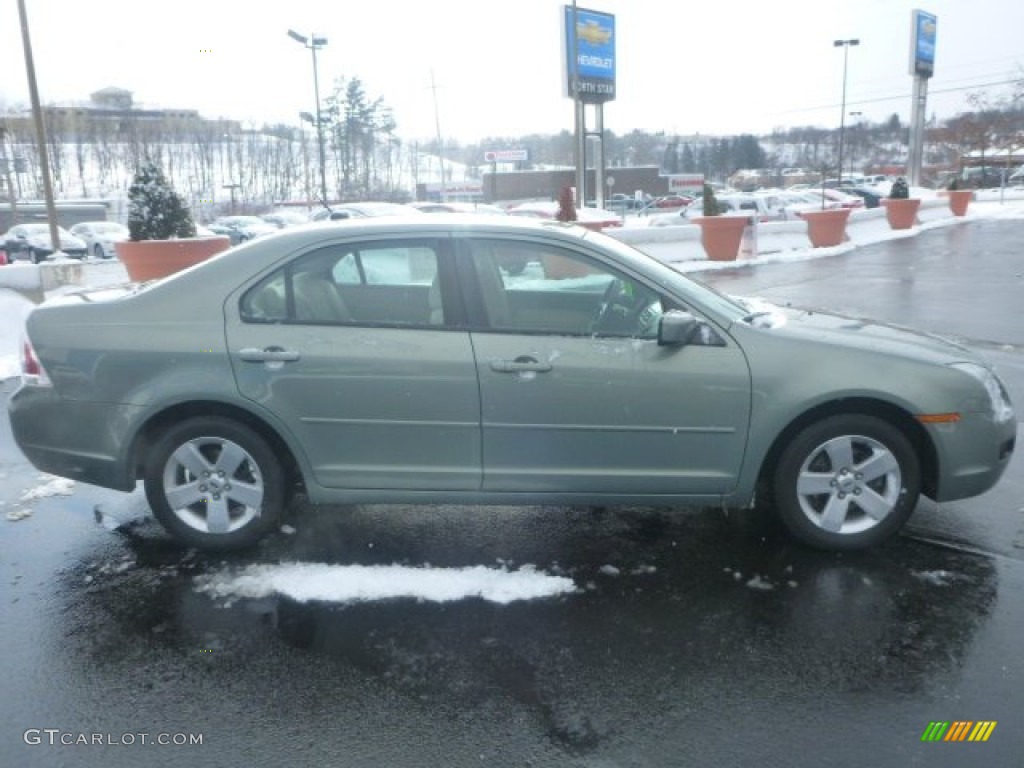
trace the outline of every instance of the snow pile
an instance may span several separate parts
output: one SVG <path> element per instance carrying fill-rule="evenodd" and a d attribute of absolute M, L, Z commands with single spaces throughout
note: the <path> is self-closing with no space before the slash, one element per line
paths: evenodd
<path fill-rule="evenodd" d="M 72 495 L 75 484 L 74 480 L 48 475 L 40 475 L 41 478 L 44 482 L 40 485 L 25 491 L 20 498 L 20 502 L 31 502 L 58 495 L 67 496 Z"/>
<path fill-rule="evenodd" d="M 281 595 L 302 603 L 313 601 L 351 603 L 404 598 L 443 603 L 474 597 L 501 604 L 517 601 L 546 598 L 576 592 L 573 579 L 545 574 L 528 565 L 516 570 L 478 566 L 459 568 L 417 568 L 401 566 L 350 566 L 309 563 L 285 563 L 277 565 L 251 565 L 238 572 L 208 575 L 196 579 L 196 590 L 218 598 L 258 598 Z"/>
<path fill-rule="evenodd" d="M 35 305 L 28 299 L 12 291 L 0 290 L 0 317 L 3 317 L 6 331 L 0 331 L 0 380 L 17 376 L 20 372 L 19 358 L 20 360 L 19 347 L 21 334 L 26 318 Z M 13 267 L 4 267 L 4 269 L 13 269 Z"/>

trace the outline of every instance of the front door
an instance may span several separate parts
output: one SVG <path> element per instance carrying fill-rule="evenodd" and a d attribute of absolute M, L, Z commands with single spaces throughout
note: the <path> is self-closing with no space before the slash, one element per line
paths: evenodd
<path fill-rule="evenodd" d="M 467 238 L 459 243 L 460 270 L 470 309 L 482 407 L 484 489 L 505 492 L 559 492 L 593 494 L 720 494 L 734 488 L 743 458 L 750 411 L 750 377 L 744 354 L 726 335 L 705 324 L 695 343 L 681 347 L 660 347 L 657 342 L 658 321 L 665 310 L 676 307 L 653 288 L 579 252 L 533 243 Z"/>

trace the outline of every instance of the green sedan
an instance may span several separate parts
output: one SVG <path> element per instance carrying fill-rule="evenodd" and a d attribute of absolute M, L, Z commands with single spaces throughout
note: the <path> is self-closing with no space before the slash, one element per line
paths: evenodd
<path fill-rule="evenodd" d="M 1017 421 L 1005 389 L 992 369 L 966 349 L 934 337 L 841 316 L 752 304 L 721 295 L 606 235 L 555 222 L 454 215 L 379 219 L 295 228 L 247 243 L 164 280 L 72 295 L 34 309 L 28 319 L 21 386 L 9 402 L 10 419 L 19 447 L 40 471 L 128 492 L 141 480 L 156 519 L 188 545 L 219 549 L 248 547 L 277 525 L 296 487 L 316 503 L 405 503 L 758 506 L 776 512 L 795 538 L 820 548 L 853 549 L 876 545 L 899 531 L 923 494 L 941 502 L 981 494 L 998 482 L 1013 452 Z"/>

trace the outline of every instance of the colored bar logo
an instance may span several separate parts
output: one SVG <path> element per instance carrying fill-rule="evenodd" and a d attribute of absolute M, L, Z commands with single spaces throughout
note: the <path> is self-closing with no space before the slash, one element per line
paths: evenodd
<path fill-rule="evenodd" d="M 987 741 L 997 725 L 997 721 L 931 721 L 921 737 L 921 742 L 951 741 L 962 742 L 964 741 L 979 742 Z"/>

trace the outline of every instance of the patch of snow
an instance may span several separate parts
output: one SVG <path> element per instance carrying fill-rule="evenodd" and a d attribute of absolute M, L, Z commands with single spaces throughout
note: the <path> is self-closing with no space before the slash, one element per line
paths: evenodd
<path fill-rule="evenodd" d="M 605 564 L 599 568 L 599 572 L 603 574 L 608 576 L 615 577 L 620 575 L 620 571 L 617 567 L 610 565 Z"/>
<path fill-rule="evenodd" d="M 528 565 L 514 571 L 478 566 L 459 568 L 417 568 L 401 566 L 350 566 L 309 563 L 287 563 L 276 565 L 251 565 L 238 572 L 229 572 L 203 576 L 196 580 L 195 589 L 217 598 L 259 598 L 281 595 L 302 603 L 313 601 L 352 603 L 403 598 L 442 603 L 475 597 L 500 604 L 552 597 L 577 591 L 575 583 L 569 578 L 549 575 Z"/>
<path fill-rule="evenodd" d="M 775 586 L 770 582 L 762 578 L 759 574 L 755 574 L 754 577 L 746 582 L 746 587 L 756 590 L 763 591 L 770 591 L 775 589 Z"/>
<path fill-rule="evenodd" d="M 631 570 L 631 575 L 648 575 L 653 574 L 657 572 L 657 567 L 652 565 L 640 565 Z"/>
<path fill-rule="evenodd" d="M 59 495 L 66 496 L 70 496 L 73 492 L 75 484 L 73 480 L 47 475 L 43 475 L 40 477 L 46 481 L 42 484 L 27 490 L 20 497 L 20 502 L 31 502 Z"/>
<path fill-rule="evenodd" d="M 943 570 L 928 571 L 913 572 L 913 575 L 920 580 L 930 585 L 942 587 L 951 586 L 956 579 L 956 575 L 951 572 Z"/>

